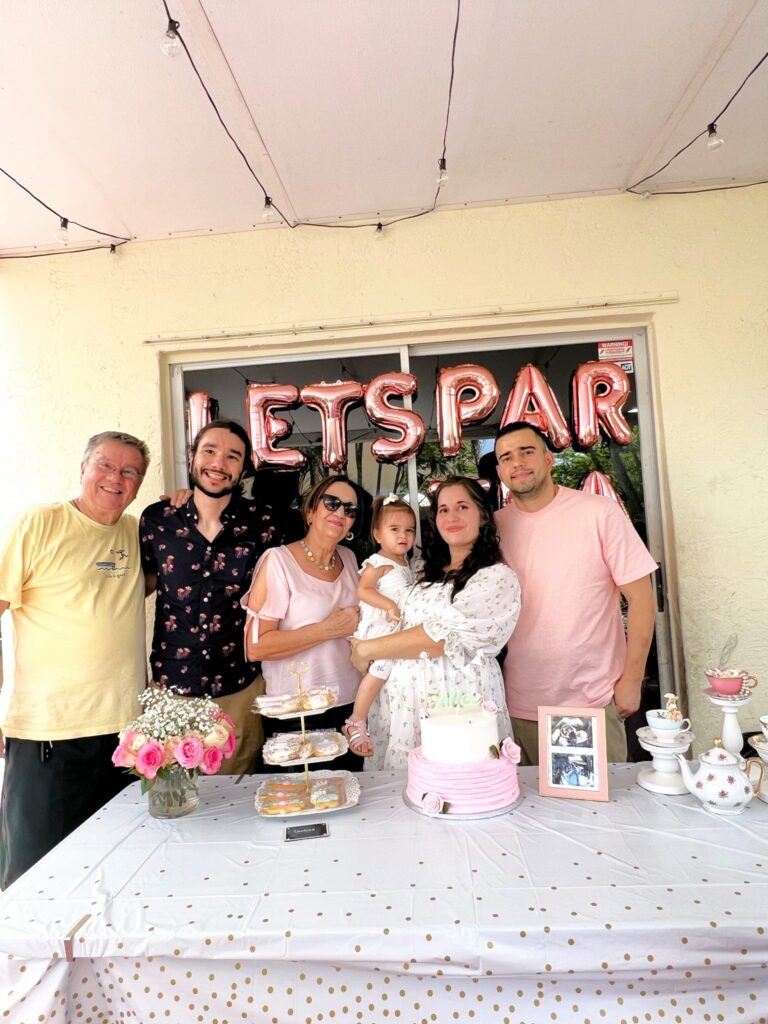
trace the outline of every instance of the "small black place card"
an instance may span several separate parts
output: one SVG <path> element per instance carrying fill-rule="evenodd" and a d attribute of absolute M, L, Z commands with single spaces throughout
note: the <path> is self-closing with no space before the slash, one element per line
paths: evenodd
<path fill-rule="evenodd" d="M 327 824 L 323 822 L 291 826 L 286 827 L 285 834 L 285 841 L 289 842 L 298 840 L 328 836 L 328 829 Z"/>

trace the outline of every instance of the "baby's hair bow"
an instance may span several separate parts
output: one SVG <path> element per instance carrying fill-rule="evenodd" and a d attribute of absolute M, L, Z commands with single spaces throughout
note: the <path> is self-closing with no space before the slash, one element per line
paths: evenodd
<path fill-rule="evenodd" d="M 391 491 L 383 500 L 383 505 L 385 506 L 392 503 L 399 501 L 399 498 Z"/>

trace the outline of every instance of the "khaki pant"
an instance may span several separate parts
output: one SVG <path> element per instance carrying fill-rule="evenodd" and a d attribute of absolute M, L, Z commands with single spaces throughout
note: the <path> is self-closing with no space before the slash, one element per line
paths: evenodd
<path fill-rule="evenodd" d="M 613 701 L 605 709 L 607 757 L 609 763 L 625 763 L 627 758 L 627 748 L 626 733 L 624 723 L 620 718 Z M 521 765 L 539 765 L 538 722 L 524 719 L 511 718 L 515 741 L 521 748 Z"/>
<path fill-rule="evenodd" d="M 263 743 L 262 716 L 251 711 L 255 698 L 265 692 L 265 681 L 260 674 L 253 683 L 237 693 L 214 699 L 219 708 L 231 717 L 235 723 L 237 746 L 233 756 L 223 760 L 220 774 L 235 775 L 250 774 L 263 770 L 259 763 L 259 756 Z"/>

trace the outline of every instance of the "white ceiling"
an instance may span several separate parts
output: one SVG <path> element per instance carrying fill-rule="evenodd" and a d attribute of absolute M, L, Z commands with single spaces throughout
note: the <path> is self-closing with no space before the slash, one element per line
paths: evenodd
<path fill-rule="evenodd" d="M 450 179 L 438 195 L 438 208 L 450 208 L 619 192 L 658 167 L 713 119 L 768 48 L 768 0 L 462 0 L 446 155 Z M 445 121 L 457 0 L 168 0 L 169 8 L 225 121 L 266 189 L 290 221 L 385 220 L 432 206 Z M 184 53 L 170 59 L 160 50 L 167 19 L 161 0 L 5 0 L 0 11 L 0 165 L 61 215 L 98 229 L 93 233 L 71 226 L 69 249 L 108 241 L 103 232 L 141 240 L 269 227 L 262 222 L 263 194 L 222 129 Z M 703 138 L 641 189 L 704 187 L 768 179 L 768 61 L 764 62 L 718 123 L 727 144 L 711 153 Z M 0 174 L 0 250 L 7 255 L 57 250 L 58 219 Z"/>

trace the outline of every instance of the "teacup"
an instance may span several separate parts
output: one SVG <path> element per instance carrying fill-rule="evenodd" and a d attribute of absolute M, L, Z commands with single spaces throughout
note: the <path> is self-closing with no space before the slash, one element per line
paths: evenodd
<path fill-rule="evenodd" d="M 720 668 L 716 670 L 707 670 L 705 674 L 711 688 L 716 694 L 724 696 L 734 696 L 739 694 L 744 687 L 751 689 L 757 685 L 757 679 L 744 670 L 726 669 Z"/>
<path fill-rule="evenodd" d="M 681 733 L 690 729 L 691 724 L 689 718 L 679 719 L 671 719 L 663 717 L 663 712 L 659 709 L 646 711 L 646 721 L 657 742 L 671 744 L 678 742 Z"/>
<path fill-rule="evenodd" d="M 768 715 L 762 715 L 759 719 L 760 726 L 764 736 L 768 741 Z"/>

